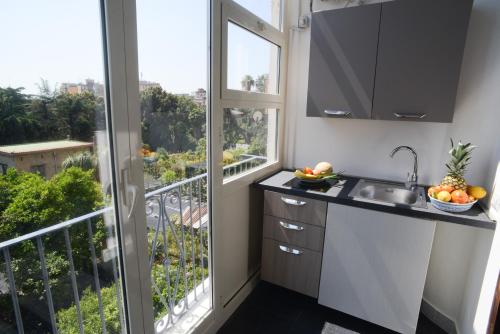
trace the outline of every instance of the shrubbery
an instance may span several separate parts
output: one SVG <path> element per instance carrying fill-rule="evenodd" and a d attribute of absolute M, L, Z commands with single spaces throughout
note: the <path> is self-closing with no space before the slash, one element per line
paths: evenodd
<path fill-rule="evenodd" d="M 103 198 L 100 186 L 94 179 L 92 170 L 86 171 L 72 166 L 56 175 L 48 181 L 36 174 L 21 172 L 9 168 L 6 175 L 0 175 L 0 181 L 2 196 L 0 203 L 0 241 L 8 240 L 94 211 L 103 205 Z M 29 240 L 11 247 L 12 269 L 20 302 L 34 307 L 46 307 L 45 292 L 41 271 L 41 265 L 36 240 Z M 57 232 L 42 237 L 44 252 L 55 308 L 66 307 L 72 300 L 72 291 L 68 276 L 69 266 L 63 232 Z M 81 284 L 88 284 L 92 271 L 86 222 L 69 227 L 74 264 Z M 97 254 L 100 254 L 105 245 L 105 236 L 104 223 L 100 217 L 91 222 L 94 231 L 93 240 Z M 0 309 L 0 318 L 11 312 L 10 293 L 0 294 L 0 305 L 9 305 L 9 307 Z M 0 266 L 3 273 L 4 259 L 2 256 Z M 27 324 L 28 327 L 35 324 Z"/>
<path fill-rule="evenodd" d="M 169 276 L 168 281 L 165 268 L 164 243 L 160 232 L 156 241 L 157 248 L 151 274 L 152 279 L 155 283 L 152 289 L 154 313 L 155 321 L 169 313 L 167 305 L 169 295 L 174 305 L 184 298 L 186 291 L 184 279 L 184 271 L 181 266 L 180 252 L 171 231 L 167 232 L 168 258 L 170 264 L 168 268 Z M 187 294 L 195 287 L 195 276 L 196 284 L 200 284 L 203 277 L 208 278 L 208 260 L 204 258 L 204 267 L 201 267 L 200 248 L 200 239 L 198 231 L 193 239 L 188 232 L 185 236 L 185 247 L 187 254 L 191 254 L 191 246 L 194 241 L 196 267 L 194 272 L 191 255 L 186 257 L 187 285 Z M 81 310 L 84 321 L 85 332 L 94 333 L 101 332 L 101 322 L 99 312 L 97 294 L 92 289 L 86 289 L 81 299 Z M 101 289 L 107 333 L 118 333 L 120 327 L 116 283 Z M 57 314 L 57 324 L 60 332 L 74 334 L 80 333 L 75 304 L 66 309 L 60 310 Z M 154 239 L 154 231 L 150 231 L 148 235 L 149 253 L 152 251 L 151 246 Z M 175 232 L 180 236 L 181 230 L 180 226 L 175 225 Z M 206 231 L 202 231 L 205 242 L 208 235 Z M 207 256 L 207 249 L 205 244 L 204 249 L 204 255 Z M 175 284 L 178 279 L 178 285 L 176 290 Z"/>
<path fill-rule="evenodd" d="M 83 323 L 85 333 L 102 333 L 102 324 L 99 311 L 99 307 L 97 294 L 88 287 L 84 292 L 80 299 L 80 307 Z M 106 332 L 110 334 L 117 334 L 121 333 L 121 329 L 120 322 L 116 283 L 108 287 L 101 288 L 101 294 L 103 307 L 103 311 L 106 325 Z M 71 334 L 79 334 L 79 326 L 76 308 L 77 306 L 73 305 L 69 308 L 60 310 L 57 314 L 57 326 L 60 333 Z"/>

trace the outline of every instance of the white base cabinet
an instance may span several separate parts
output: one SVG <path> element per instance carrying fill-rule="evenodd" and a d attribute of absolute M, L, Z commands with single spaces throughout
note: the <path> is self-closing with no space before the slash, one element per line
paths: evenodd
<path fill-rule="evenodd" d="M 318 303 L 401 333 L 415 333 L 433 240 L 436 222 L 329 203 L 328 208 Z"/>

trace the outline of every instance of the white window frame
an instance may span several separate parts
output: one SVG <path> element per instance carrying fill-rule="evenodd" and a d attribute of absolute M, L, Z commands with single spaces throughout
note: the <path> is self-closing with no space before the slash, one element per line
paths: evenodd
<path fill-rule="evenodd" d="M 148 254 L 143 176 L 143 163 L 139 153 L 142 146 L 139 110 L 139 100 L 136 13 L 135 0 L 102 0 L 104 4 L 105 35 L 106 47 L 105 59 L 108 78 L 109 101 L 108 110 L 111 120 L 111 136 L 113 160 L 113 172 L 116 184 L 115 202 L 117 207 L 116 215 L 120 225 L 120 233 L 122 286 L 124 290 L 126 313 L 126 328 L 121 332 L 134 333 L 154 333 L 154 322 L 151 286 L 151 278 L 147 262 Z"/>
<path fill-rule="evenodd" d="M 231 0 L 217 0 L 213 5 L 213 20 L 218 21 L 220 25 L 215 24 L 212 34 L 213 43 L 212 56 L 212 85 L 214 93 L 219 90 L 220 94 L 213 94 L 212 108 L 213 112 L 214 134 L 218 134 L 213 140 L 212 148 L 214 157 L 222 156 L 223 138 L 223 114 L 225 108 L 241 108 L 274 109 L 278 110 L 277 124 L 270 127 L 268 134 L 268 143 L 275 146 L 267 148 L 274 151 L 274 160 L 240 174 L 222 179 L 222 169 L 218 165 L 219 173 L 214 170 L 214 180 L 221 178 L 226 191 L 228 186 L 235 187 L 240 187 L 275 170 L 281 168 L 283 159 L 282 147 L 284 128 L 286 88 L 287 42 L 286 28 L 282 22 L 280 30 L 252 13 L 247 9 Z M 278 93 L 274 94 L 242 91 L 227 88 L 227 71 L 228 57 L 227 53 L 228 33 L 228 22 L 234 23 L 261 38 L 279 47 L 277 70 Z M 285 1 L 281 0 L 280 21 L 284 22 L 283 17 Z M 220 8 L 220 14 L 216 12 L 215 8 Z M 219 28 L 220 34 L 216 34 Z"/>
<path fill-rule="evenodd" d="M 222 2 L 222 6 L 221 47 L 221 99 L 227 100 L 246 101 L 271 102 L 279 103 L 283 100 L 285 83 L 283 74 L 285 70 L 283 58 L 286 51 L 286 41 L 285 34 L 269 23 L 250 12 L 245 8 L 234 2 L 230 0 Z M 229 22 L 233 23 L 245 29 L 259 37 L 278 47 L 277 84 L 278 93 L 263 93 L 229 89 L 227 85 L 228 57 L 227 50 L 228 52 L 228 26 Z"/>
<path fill-rule="evenodd" d="M 235 192 L 248 190 L 248 186 L 257 179 L 282 168 L 283 154 L 282 149 L 285 112 L 287 51 L 288 29 L 282 16 L 280 19 L 282 23 L 280 29 L 276 28 L 258 17 L 245 8 L 231 0 L 211 0 L 211 12 L 210 85 L 211 89 L 210 100 L 211 111 L 209 124 L 210 130 L 208 145 L 211 155 L 209 174 L 211 205 L 212 237 L 211 241 L 212 259 L 212 269 L 214 322 L 210 324 L 205 333 L 218 329 L 234 311 L 236 307 L 250 291 L 253 283 L 247 282 L 237 291 L 230 295 L 226 292 L 225 283 L 228 274 L 221 256 L 224 251 L 224 223 L 230 223 L 224 221 L 225 199 Z M 277 122 L 272 139 L 276 145 L 275 160 L 232 177 L 224 179 L 222 162 L 224 137 L 224 128 L 223 117 L 225 108 L 240 108 L 275 109 L 279 110 Z M 278 90 L 276 95 L 233 90 L 227 89 L 227 25 L 229 20 L 280 47 Z M 285 11 L 286 0 L 281 0 L 281 17 Z"/>

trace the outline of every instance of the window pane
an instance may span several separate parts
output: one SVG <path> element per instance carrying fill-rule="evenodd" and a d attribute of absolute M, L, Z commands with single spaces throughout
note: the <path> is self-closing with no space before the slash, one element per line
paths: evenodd
<path fill-rule="evenodd" d="M 76 0 L 18 0 L 2 2 L 0 13 L 0 43 L 2 47 L 0 68 L 0 333 L 55 333 L 79 333 L 83 325 L 85 332 L 121 332 L 124 318 L 122 305 L 121 280 L 118 257 L 119 252 L 112 185 L 114 181 L 110 167 L 112 154 L 107 123 L 108 110 L 104 92 L 107 84 L 104 73 L 101 28 L 100 1 Z M 50 233 L 43 229 L 52 228 Z"/>
<path fill-rule="evenodd" d="M 233 0 L 237 3 L 244 7 L 251 12 L 271 24 L 275 27 L 279 29 L 281 24 L 281 0 Z"/>
<path fill-rule="evenodd" d="M 207 78 L 208 68 L 208 3 L 197 0 L 167 1 L 138 0 L 137 5 L 140 110 L 143 146 L 144 182 L 146 193 L 146 217 L 154 317 L 156 333 L 185 332 L 211 310 L 211 293 L 209 271 L 209 226 L 206 139 Z"/>
<path fill-rule="evenodd" d="M 278 109 L 264 109 L 226 108 L 224 111 L 224 123 L 223 127 L 224 131 L 223 162 L 224 177 L 233 176 L 247 171 L 269 162 L 276 162 L 277 149 Z"/>
<path fill-rule="evenodd" d="M 228 22 L 227 61 L 227 89 L 273 94 L 278 94 L 279 62 L 279 56 L 280 48 L 276 45 L 231 22 Z"/>

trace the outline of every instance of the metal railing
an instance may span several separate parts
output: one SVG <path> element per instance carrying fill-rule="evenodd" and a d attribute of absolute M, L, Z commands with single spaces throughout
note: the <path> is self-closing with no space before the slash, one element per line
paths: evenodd
<path fill-rule="evenodd" d="M 96 254 L 96 249 L 94 241 L 94 229 L 92 225 L 99 219 L 103 219 L 105 215 L 113 211 L 112 207 L 108 207 L 31 233 L 0 243 L 0 251 L 3 255 L 5 266 L 5 270 L 15 316 L 16 327 L 18 333 L 24 333 L 24 327 L 18 295 L 19 293 L 16 287 L 16 282 L 12 265 L 11 249 L 18 246 L 22 246 L 30 242 L 36 244 L 36 249 L 39 260 L 44 289 L 45 297 L 49 314 L 50 326 L 52 333 L 58 333 L 56 318 L 56 314 L 47 265 L 44 238 L 61 232 L 63 233 L 67 259 L 69 266 L 69 275 L 71 279 L 71 286 L 77 315 L 79 330 L 83 334 L 83 320 L 80 305 L 79 289 L 77 283 L 77 276 L 73 259 L 73 250 L 71 244 L 70 228 L 82 224 L 86 224 L 86 230 L 89 250 L 91 255 L 93 282 L 99 305 L 99 314 L 103 333 L 106 333 L 106 324 L 103 305 L 102 306 L 101 286 L 98 268 L 98 262 Z M 116 281 L 118 280 L 116 259 L 112 259 L 112 263 Z M 121 296 L 119 285 L 116 285 L 118 304 Z M 108 225 L 108 235 L 114 235 L 113 227 Z M 120 317 L 119 321 L 123 326 L 123 320 L 120 312 Z"/>
<path fill-rule="evenodd" d="M 237 175 L 259 166 L 267 162 L 267 157 L 247 154 L 242 154 L 241 156 L 243 159 L 234 163 L 227 165 L 223 167 L 223 177 L 229 177 Z"/>
<path fill-rule="evenodd" d="M 208 216 L 208 209 L 206 197 L 207 175 L 203 174 L 154 191 L 146 195 L 146 210 L 151 245 L 149 262 L 152 273 L 152 285 L 153 297 L 157 295 L 159 302 L 154 305 L 156 318 L 160 318 L 161 328 L 173 324 L 175 320 L 189 309 L 190 303 L 188 296 L 190 292 L 194 292 L 194 302 L 198 301 L 199 296 L 196 287 L 201 284 L 203 295 L 206 291 L 205 280 L 208 276 L 208 236 L 207 232 Z M 166 283 L 167 290 L 160 288 L 153 272 L 160 267 L 166 280 L 159 283 Z M 166 316 L 161 310 L 166 310 Z"/>
<path fill-rule="evenodd" d="M 162 327 L 173 325 L 177 319 L 189 309 L 207 291 L 205 282 L 208 277 L 208 236 L 207 227 L 208 221 L 207 190 L 207 173 L 199 175 L 150 192 L 145 195 L 149 245 L 149 265 L 151 272 L 153 297 L 155 302 L 155 318 L 162 323 Z M 64 238 L 65 255 L 68 262 L 69 275 L 73 301 L 76 310 L 79 332 L 84 333 L 84 321 L 80 304 L 82 288 L 79 284 L 77 270 L 73 261 L 74 253 L 72 246 L 71 228 L 85 223 L 93 278 L 91 288 L 97 297 L 102 333 L 106 333 L 106 320 L 101 292 L 101 267 L 104 261 L 104 256 L 98 257 L 94 240 L 97 220 L 112 222 L 104 225 L 109 247 L 114 244 L 115 232 L 112 216 L 105 217 L 113 214 L 113 207 L 109 207 L 30 233 L 0 243 L 0 252 L 4 258 L 6 282 L 10 296 L 18 334 L 24 332 L 23 316 L 19 300 L 20 291 L 16 290 L 16 281 L 12 261 L 11 249 L 31 242 L 37 252 L 48 312 L 48 326 L 53 333 L 58 333 L 57 322 L 57 311 L 54 305 L 52 289 L 47 264 L 45 244 L 44 239 L 59 234 Z M 224 176 L 233 176 L 265 163 L 268 159 L 257 156 L 245 156 L 243 160 L 223 167 Z M 118 265 L 116 256 L 111 258 L 114 285 L 116 289 L 117 304 L 121 306 L 121 294 L 118 273 Z M 123 314 L 118 311 L 120 325 L 123 326 Z"/>

